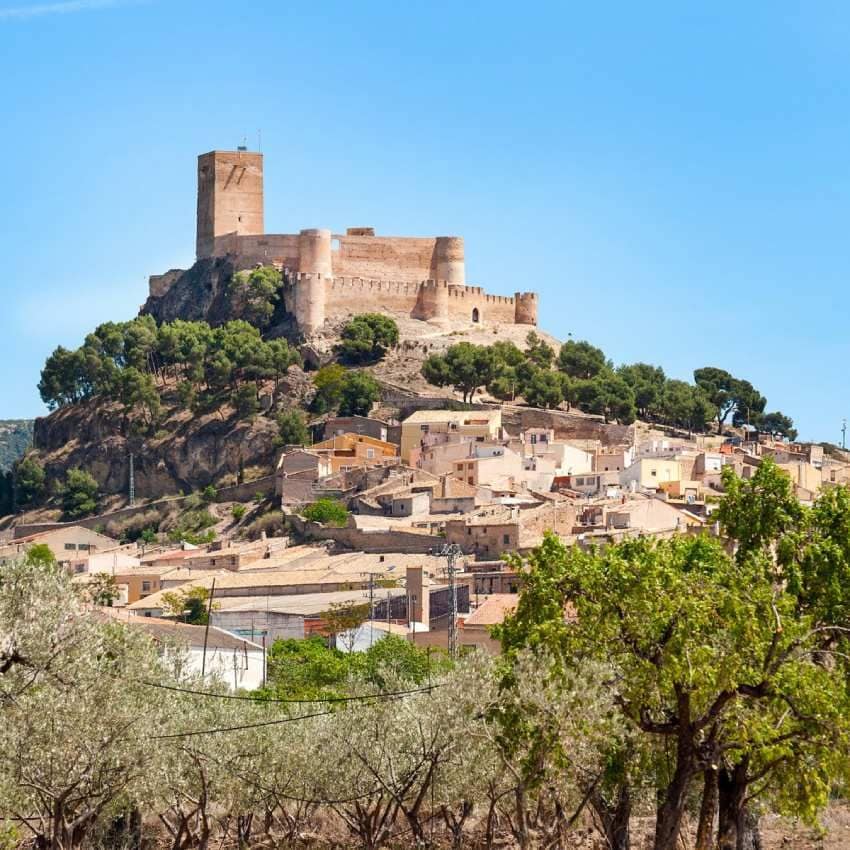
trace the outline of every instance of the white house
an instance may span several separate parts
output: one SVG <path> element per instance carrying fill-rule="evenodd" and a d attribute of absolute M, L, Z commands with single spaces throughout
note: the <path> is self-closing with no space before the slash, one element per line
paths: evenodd
<path fill-rule="evenodd" d="M 174 652 L 183 653 L 184 666 L 182 671 L 189 676 L 200 676 L 202 672 L 207 682 L 219 681 L 232 690 L 254 690 L 263 686 L 265 679 L 265 650 L 263 646 L 214 626 L 191 625 L 152 617 L 130 616 L 119 620 L 130 627 L 144 631 L 157 643 L 164 655 Z"/>

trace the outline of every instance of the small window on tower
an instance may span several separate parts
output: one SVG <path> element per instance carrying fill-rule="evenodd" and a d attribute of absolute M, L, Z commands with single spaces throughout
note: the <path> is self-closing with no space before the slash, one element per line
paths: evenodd
<path fill-rule="evenodd" d="M 333 251 L 338 251 L 340 248 L 340 242 L 338 238 L 332 238 L 331 243 L 332 252 Z"/>

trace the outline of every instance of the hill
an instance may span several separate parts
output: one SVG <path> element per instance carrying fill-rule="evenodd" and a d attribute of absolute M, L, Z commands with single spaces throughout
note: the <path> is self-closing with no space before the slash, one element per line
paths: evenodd
<path fill-rule="evenodd" d="M 0 420 L 0 472 L 8 471 L 16 461 L 20 459 L 32 442 L 33 430 L 33 420 Z"/>

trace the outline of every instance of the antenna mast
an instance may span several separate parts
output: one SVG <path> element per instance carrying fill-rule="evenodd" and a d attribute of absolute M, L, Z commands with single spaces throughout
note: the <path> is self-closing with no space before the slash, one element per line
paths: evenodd
<path fill-rule="evenodd" d="M 464 553 L 459 544 L 445 544 L 437 554 L 446 558 L 449 594 L 448 652 L 451 658 L 456 660 L 458 647 L 457 640 L 457 591 L 455 579 L 456 569 L 456 558 Z"/>
<path fill-rule="evenodd" d="M 129 504 L 132 508 L 135 504 L 135 485 L 134 462 L 134 455 L 131 451 L 129 455 Z"/>

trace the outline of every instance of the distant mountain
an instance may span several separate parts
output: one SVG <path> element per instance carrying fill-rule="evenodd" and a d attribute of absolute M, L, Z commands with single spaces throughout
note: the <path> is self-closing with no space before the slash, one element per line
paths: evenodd
<path fill-rule="evenodd" d="M 33 420 L 0 420 L 0 472 L 4 472 L 11 468 L 16 461 L 21 458 L 32 442 Z"/>

